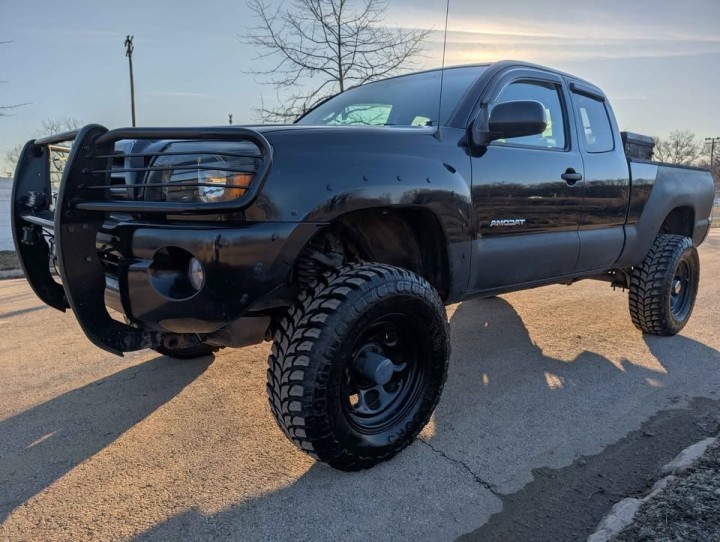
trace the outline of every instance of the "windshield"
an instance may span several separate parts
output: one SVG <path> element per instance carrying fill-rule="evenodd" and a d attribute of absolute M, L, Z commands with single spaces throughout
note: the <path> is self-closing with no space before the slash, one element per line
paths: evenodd
<path fill-rule="evenodd" d="M 313 110 L 297 121 L 298 124 L 315 125 L 389 125 L 412 126 L 437 126 L 441 70 L 435 70 L 430 72 L 418 73 L 366 84 L 346 91 L 330 99 Z M 442 124 L 447 124 L 448 120 L 463 96 L 486 67 L 480 66 L 445 69 L 442 102 Z"/>

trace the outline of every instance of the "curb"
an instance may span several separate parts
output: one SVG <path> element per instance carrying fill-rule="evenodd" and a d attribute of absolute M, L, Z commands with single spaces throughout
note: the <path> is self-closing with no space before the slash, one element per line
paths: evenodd
<path fill-rule="evenodd" d="M 678 476 L 684 475 L 704 454 L 710 445 L 720 440 L 720 436 L 705 439 L 688 447 L 682 451 L 670 462 L 661 468 L 661 473 L 664 477 L 654 484 L 649 494 L 642 499 L 634 498 L 626 498 L 614 505 L 608 515 L 603 518 L 598 525 L 596 532 L 588 537 L 587 542 L 608 542 L 615 538 L 622 530 L 631 525 L 641 505 L 653 498 Z"/>
<path fill-rule="evenodd" d="M 23 271 L 19 269 L 13 270 L 6 270 L 0 271 L 0 280 L 7 279 L 13 279 L 25 277 Z"/>

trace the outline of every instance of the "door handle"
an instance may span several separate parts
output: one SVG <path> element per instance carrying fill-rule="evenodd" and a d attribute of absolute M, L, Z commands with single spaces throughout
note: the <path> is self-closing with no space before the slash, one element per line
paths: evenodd
<path fill-rule="evenodd" d="M 572 168 L 568 168 L 565 173 L 561 174 L 561 178 L 566 181 L 568 185 L 573 185 L 582 180 L 583 178 L 582 174 L 578 173 Z"/>

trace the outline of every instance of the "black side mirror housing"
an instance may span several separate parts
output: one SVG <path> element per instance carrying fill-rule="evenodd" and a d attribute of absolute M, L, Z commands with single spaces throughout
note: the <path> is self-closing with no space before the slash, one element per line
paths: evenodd
<path fill-rule="evenodd" d="M 545 108 L 540 102 L 530 100 L 526 101 L 513 101 L 497 104 L 492 110 L 487 121 L 483 122 L 483 114 L 473 124 L 471 131 L 473 143 L 478 146 L 484 146 L 495 140 L 542 134 L 547 129 L 547 123 L 545 119 Z"/>

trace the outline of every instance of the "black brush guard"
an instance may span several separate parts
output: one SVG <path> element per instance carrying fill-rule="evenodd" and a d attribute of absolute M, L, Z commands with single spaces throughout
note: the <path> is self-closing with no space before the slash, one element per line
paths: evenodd
<path fill-rule="evenodd" d="M 104 305 L 105 269 L 97 253 L 96 234 L 110 212 L 154 214 L 211 214 L 236 211 L 247 206 L 255 199 L 269 172 L 272 162 L 272 150 L 266 139 L 256 131 L 240 127 L 194 128 L 128 128 L 109 131 L 101 125 L 88 125 L 79 130 L 30 141 L 24 147 L 16 169 L 11 202 L 13 237 L 20 262 L 30 285 L 43 302 L 61 311 L 71 308 L 84 332 L 95 345 L 119 355 L 123 352 L 158 346 L 163 340 L 162 334 L 136 328 L 112 319 Z M 243 197 L 237 200 L 214 203 L 147 201 L 118 201 L 111 198 L 111 173 L 115 142 L 126 139 L 197 141 L 249 141 L 260 151 L 260 163 L 253 180 Z M 73 141 L 68 155 L 53 212 L 50 176 L 50 146 Z M 56 282 L 49 268 L 51 250 L 48 238 L 54 246 L 61 283 Z M 163 153 L 150 153 L 155 157 Z"/>

